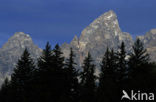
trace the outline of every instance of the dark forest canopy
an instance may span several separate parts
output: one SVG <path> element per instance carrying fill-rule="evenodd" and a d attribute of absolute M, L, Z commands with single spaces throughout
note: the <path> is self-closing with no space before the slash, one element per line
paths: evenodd
<path fill-rule="evenodd" d="M 126 91 L 135 90 L 137 91 L 140 90 L 147 92 L 156 92 L 155 87 L 156 89 L 156 64 L 149 61 L 149 56 L 144 47 L 142 42 L 137 38 L 132 48 L 134 49 L 131 53 L 127 53 L 125 49 L 125 45 L 123 41 L 117 52 L 110 48 L 107 48 L 102 60 L 100 64 L 100 72 L 99 76 L 95 76 L 95 71 L 96 65 L 94 64 L 94 60 L 89 52 L 83 62 L 82 71 L 76 70 L 75 55 L 71 47 L 69 58 L 65 59 L 58 44 L 51 50 L 51 44 L 47 43 L 43 52 L 39 59 L 36 65 L 33 60 L 30 56 L 30 54 L 26 48 L 16 66 L 11 76 L 11 79 L 6 78 L 0 90 L 0 101 L 5 102 L 121 102 L 122 90 L 128 90 Z M 127 60 L 126 56 L 129 56 Z"/>

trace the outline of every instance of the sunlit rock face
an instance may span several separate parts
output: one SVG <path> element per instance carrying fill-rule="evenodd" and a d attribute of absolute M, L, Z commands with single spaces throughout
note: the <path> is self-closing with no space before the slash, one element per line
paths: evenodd
<path fill-rule="evenodd" d="M 83 30 L 79 38 L 75 36 L 71 43 L 69 44 L 66 43 L 62 45 L 62 49 L 66 58 L 69 54 L 69 50 L 71 46 L 77 55 L 76 62 L 81 66 L 84 59 L 88 52 L 90 52 L 96 64 L 101 60 L 107 47 L 117 49 L 120 45 L 123 40 L 125 42 L 127 51 L 130 51 L 133 43 L 132 37 L 128 33 L 124 32 L 122 32 L 119 26 L 119 25 L 116 14 L 111 10 L 107 12 L 100 16 L 96 19 L 88 26 Z"/>
<path fill-rule="evenodd" d="M 156 29 L 153 29 L 151 30 L 144 35 L 142 36 L 138 36 L 138 38 L 140 38 L 144 44 L 147 49 L 147 50 L 150 55 L 150 57 L 152 61 L 156 61 Z"/>
<path fill-rule="evenodd" d="M 35 45 L 32 40 L 30 36 L 29 35 L 22 32 L 17 32 L 2 46 L 4 47 L 0 48 L 0 78 L 1 76 L 0 80 L 0 84 L 2 80 L 3 82 L 3 77 L 9 76 L 11 73 L 16 64 L 18 59 L 19 59 L 25 48 L 27 48 L 31 54 L 32 58 L 36 59 L 38 59 L 36 58 L 40 56 L 42 50 Z"/>
<path fill-rule="evenodd" d="M 74 51 L 77 56 L 76 57 L 76 61 L 80 66 L 78 67 L 82 66 L 83 62 L 84 59 L 88 52 L 90 52 L 92 56 L 95 61 L 94 61 L 98 68 L 99 64 L 98 63 L 100 62 L 102 58 L 107 47 L 112 48 L 115 50 L 117 50 L 123 40 L 124 44 L 125 42 L 127 52 L 131 52 L 132 50 L 132 46 L 134 42 L 130 34 L 126 32 L 122 32 L 119 26 L 118 20 L 116 14 L 111 10 L 107 12 L 100 16 L 96 19 L 88 26 L 83 30 L 79 38 L 76 35 L 74 38 L 71 42 L 70 44 L 65 43 L 62 45 L 62 49 L 64 53 L 65 57 L 68 57 L 70 52 L 69 48 L 73 48 Z M 140 38 L 144 44 L 145 48 L 147 48 L 147 51 L 150 55 L 151 61 L 156 61 L 156 29 L 152 29 L 144 35 L 143 36 L 139 36 L 136 38 Z"/>

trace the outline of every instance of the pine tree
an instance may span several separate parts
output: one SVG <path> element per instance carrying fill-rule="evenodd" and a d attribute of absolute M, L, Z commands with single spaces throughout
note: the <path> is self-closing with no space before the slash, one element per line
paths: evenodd
<path fill-rule="evenodd" d="M 66 89 L 65 87 L 66 85 L 66 74 L 64 68 L 64 57 L 61 55 L 64 53 L 62 53 L 60 48 L 58 44 L 57 44 L 53 50 L 51 50 L 51 47 L 49 43 L 47 43 L 45 50 L 44 49 L 43 53 L 38 62 L 39 71 L 38 72 L 39 79 L 39 83 L 41 86 L 39 87 L 40 93 L 39 91 L 41 99 L 38 100 L 42 102 L 47 102 L 52 101 L 57 102 L 61 102 L 61 101 Z"/>
<path fill-rule="evenodd" d="M 31 96 L 30 96 L 32 91 L 31 90 L 31 83 L 33 79 L 34 78 L 32 78 L 35 67 L 33 60 L 30 56 L 30 54 L 27 49 L 25 49 L 20 59 L 19 59 L 17 64 L 11 76 L 11 81 L 10 83 L 11 87 L 10 85 L 11 89 L 10 88 L 11 92 L 12 90 L 11 95 L 15 97 L 11 100 L 18 102 L 22 102 L 31 101 L 30 98 L 31 100 Z"/>
<path fill-rule="evenodd" d="M 131 84 L 130 84 L 133 89 L 137 88 L 138 90 L 138 88 L 141 89 L 141 88 L 145 90 L 146 89 L 148 89 L 148 84 L 149 84 L 148 82 L 149 78 L 151 75 L 150 73 L 151 69 L 149 65 L 149 56 L 146 50 L 143 45 L 143 43 L 139 40 L 141 39 L 137 39 L 134 44 L 133 47 L 133 51 L 130 55 L 129 64 L 130 70 L 131 72 L 129 76 L 130 76 L 131 80 Z"/>
<path fill-rule="evenodd" d="M 7 77 L 1 87 L 0 92 L 0 100 L 3 102 L 7 102 L 11 101 L 10 98 L 11 94 L 9 93 L 10 83 Z"/>
<path fill-rule="evenodd" d="M 81 82 L 80 83 L 82 88 L 81 91 L 80 95 L 81 101 L 79 102 L 92 102 L 90 101 L 94 102 L 95 100 L 95 91 L 96 87 L 95 83 L 96 77 L 94 74 L 95 74 L 95 64 L 94 66 L 93 61 L 90 53 L 88 53 L 88 55 L 85 59 L 83 63 L 83 67 L 82 65 L 83 70 L 80 77 L 81 78 Z"/>
<path fill-rule="evenodd" d="M 127 66 L 126 55 L 125 45 L 124 42 L 122 42 L 118 52 L 117 55 L 118 59 L 117 57 L 118 63 L 117 61 L 118 66 L 119 78 L 118 80 L 121 81 L 125 79 L 126 77 Z"/>
<path fill-rule="evenodd" d="M 64 67 L 64 61 L 63 52 L 62 54 L 61 49 L 57 43 L 55 47 L 53 50 L 53 63 L 55 67 L 54 66 L 54 70 L 58 71 L 62 71 L 62 70 Z"/>
<path fill-rule="evenodd" d="M 131 53 L 130 54 L 129 64 L 132 72 L 133 72 L 133 75 L 136 75 L 139 70 L 141 70 L 140 67 L 141 66 L 149 63 L 149 55 L 144 47 L 143 43 L 139 40 L 141 39 L 137 39 L 134 44 L 133 47 L 133 52 Z"/>
<path fill-rule="evenodd" d="M 66 92 L 68 92 L 68 88 L 69 86 L 67 82 L 68 78 L 68 74 L 65 69 L 65 63 L 62 51 L 61 50 L 61 49 L 58 44 L 57 44 L 53 50 L 53 71 L 54 69 L 53 77 L 53 81 L 56 83 L 53 83 L 54 88 L 53 92 L 54 91 L 55 98 L 55 102 L 57 101 L 58 102 L 68 102 L 68 99 L 64 96 L 66 96 Z"/>
<path fill-rule="evenodd" d="M 41 102 L 47 102 L 51 100 L 50 98 L 52 93 L 53 83 L 52 77 L 54 76 L 52 76 L 53 72 L 53 59 L 51 46 L 48 41 L 47 43 L 44 50 L 43 50 L 42 54 L 38 60 L 38 70 L 36 72 L 36 89 L 35 91 L 37 95 L 35 97 L 37 100 L 34 101 Z"/>
<path fill-rule="evenodd" d="M 70 53 L 69 57 L 66 62 L 65 72 L 66 74 L 66 89 L 64 94 L 64 98 L 66 98 L 62 100 L 66 101 L 65 100 L 68 102 L 78 102 L 79 90 L 78 75 L 78 70 L 76 70 L 76 64 L 74 60 L 75 56 L 74 52 L 73 51 L 71 47 L 70 52 Z"/>
<path fill-rule="evenodd" d="M 40 68 L 37 70 L 43 73 L 45 72 L 45 73 L 53 68 L 51 68 L 52 62 L 52 58 L 53 60 L 52 53 L 51 46 L 48 41 L 47 43 L 44 50 L 43 50 L 42 54 L 38 60 L 38 67 Z"/>
<path fill-rule="evenodd" d="M 97 92 L 97 98 L 98 102 L 104 102 L 102 101 L 110 102 L 114 102 L 112 101 L 116 100 L 115 94 L 116 92 L 116 87 L 117 87 L 115 83 L 115 75 L 116 61 L 116 57 L 112 48 L 111 52 L 107 47 L 107 49 L 101 63 L 101 71 L 99 80 L 99 84 Z M 109 91 L 112 90 L 114 91 Z"/>

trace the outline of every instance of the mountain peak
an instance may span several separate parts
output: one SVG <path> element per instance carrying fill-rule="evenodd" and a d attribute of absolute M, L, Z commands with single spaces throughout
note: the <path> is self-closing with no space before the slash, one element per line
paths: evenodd
<path fill-rule="evenodd" d="M 152 29 L 149 31 L 153 34 L 156 34 L 156 29 Z"/>
<path fill-rule="evenodd" d="M 103 14 L 97 18 L 86 27 L 81 33 L 80 38 L 74 37 L 74 38 L 70 44 L 62 47 L 65 56 L 68 55 L 69 55 L 70 51 L 69 47 L 70 48 L 72 47 L 74 51 L 77 55 L 77 63 L 81 66 L 85 57 L 89 51 L 91 53 L 93 58 L 97 61 L 94 62 L 96 63 L 100 62 L 104 52 L 108 45 L 109 45 L 110 48 L 117 49 L 120 45 L 123 40 L 127 46 L 126 45 L 126 50 L 129 51 L 131 50 L 131 46 L 133 42 L 131 37 L 128 33 L 122 32 L 119 26 L 118 20 L 116 14 L 114 13 L 115 12 L 111 10 Z"/>
<path fill-rule="evenodd" d="M 77 36 L 76 34 L 70 44 L 76 47 L 80 46 L 79 45 L 79 40 Z"/>
<path fill-rule="evenodd" d="M 111 20 L 115 18 L 116 19 L 117 18 L 116 14 L 113 10 L 109 10 L 109 11 L 105 13 L 98 17 L 98 19 L 103 20 Z"/>
<path fill-rule="evenodd" d="M 117 18 L 117 16 L 113 10 L 109 10 L 109 11 L 103 14 L 94 20 L 91 24 L 92 25 L 96 25 L 100 23 L 104 22 L 107 23 L 105 22 L 109 23 L 107 22 L 111 22 L 115 21 L 118 25 L 117 21 L 118 23 Z M 106 25 L 107 25 L 108 24 L 106 24 Z"/>
<path fill-rule="evenodd" d="M 23 49 L 29 46 L 33 45 L 33 43 L 32 39 L 29 35 L 24 33 L 25 32 L 18 32 L 14 33 L 14 34 L 3 46 L 1 50 L 8 50 L 16 48 L 20 48 Z"/>
<path fill-rule="evenodd" d="M 76 34 L 73 39 L 73 41 L 78 41 L 78 38 Z"/>
<path fill-rule="evenodd" d="M 104 17 L 104 18 L 109 20 L 110 19 L 113 17 L 117 17 L 114 11 L 112 10 L 111 10 L 107 12 L 100 16 Z"/>
<path fill-rule="evenodd" d="M 97 41 L 98 40 L 102 39 L 103 36 L 105 40 L 106 39 L 111 39 L 109 38 L 121 35 L 122 32 L 121 32 L 118 21 L 116 14 L 115 15 L 114 11 L 111 10 L 107 12 L 100 16 L 96 19 L 88 26 L 82 31 L 81 35 L 79 40 L 82 42 L 89 42 L 91 39 L 89 38 L 92 38 L 96 36 Z M 85 45 L 84 43 L 82 44 Z"/>
<path fill-rule="evenodd" d="M 31 57 L 36 61 L 37 59 L 40 55 L 42 51 L 39 47 L 34 44 L 31 38 L 28 34 L 26 34 L 23 32 L 17 32 L 2 46 L 4 47 L 0 48 L 0 69 L 3 74 L 3 76 L 10 76 L 10 74 L 15 66 L 18 60 L 22 54 L 25 48 L 27 48 L 30 53 L 31 53 Z M 1 81 L 0 83 L 1 85 Z"/>
<path fill-rule="evenodd" d="M 29 34 L 25 34 L 24 32 L 14 32 L 16 33 L 12 36 L 15 37 L 20 37 L 31 38 Z"/>
<path fill-rule="evenodd" d="M 25 33 L 23 32 L 15 32 L 14 36 L 15 35 L 25 35 Z"/>
<path fill-rule="evenodd" d="M 17 32 L 8 40 L 11 41 L 16 40 L 24 42 L 22 41 L 32 41 L 32 40 L 29 34 L 25 34 L 24 32 Z"/>

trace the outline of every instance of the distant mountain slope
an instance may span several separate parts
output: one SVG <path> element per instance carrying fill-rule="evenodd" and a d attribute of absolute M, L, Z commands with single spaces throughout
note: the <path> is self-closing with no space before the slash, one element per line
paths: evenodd
<path fill-rule="evenodd" d="M 2 77 L 6 77 L 4 76 L 11 75 L 9 74 L 13 71 L 12 70 L 15 66 L 18 59 L 19 59 L 25 48 L 27 48 L 32 55 L 33 58 L 35 59 L 40 56 L 42 50 L 35 45 L 32 40 L 30 36 L 29 35 L 22 32 L 18 32 L 16 33 L 4 44 L 2 48 L 0 48 L 0 76 Z M 0 78 L 0 80 L 1 82 L 3 78 Z"/>
<path fill-rule="evenodd" d="M 150 54 L 151 58 L 152 61 L 156 61 L 156 29 L 153 29 L 151 30 L 144 35 L 142 36 L 138 36 L 138 38 L 140 38 L 144 43 L 145 47 L 146 47 L 149 54 Z"/>

